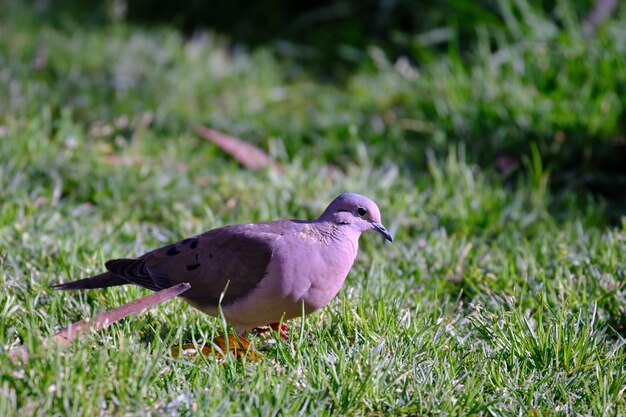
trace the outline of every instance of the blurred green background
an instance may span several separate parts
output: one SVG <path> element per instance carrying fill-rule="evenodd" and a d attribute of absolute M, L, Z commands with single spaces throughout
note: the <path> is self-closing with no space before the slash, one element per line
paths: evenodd
<path fill-rule="evenodd" d="M 120 115 L 134 122 L 107 132 L 110 137 L 131 137 L 142 113 L 150 112 L 149 129 L 174 136 L 200 122 L 242 137 L 264 147 L 277 137 L 288 159 L 303 153 L 338 165 L 357 158 L 355 143 L 364 143 L 375 161 L 392 160 L 416 174 L 425 170 L 428 150 L 441 157 L 460 144 L 470 161 L 511 179 L 539 162 L 548 173 L 557 206 L 565 194 L 585 200 L 590 196 L 603 205 L 608 201 L 607 220 L 617 221 L 625 202 L 626 173 L 624 136 L 626 128 L 626 50 L 625 7 L 612 1 L 411 1 L 245 2 L 233 1 L 60 1 L 9 2 L 4 8 L 0 47 L 3 71 L 0 92 L 3 120 L 19 114 L 34 115 L 46 110 L 54 121 L 63 113 L 89 131 L 96 124 L 110 124 Z M 610 12 L 600 21 L 592 24 L 594 7 L 605 7 Z"/>

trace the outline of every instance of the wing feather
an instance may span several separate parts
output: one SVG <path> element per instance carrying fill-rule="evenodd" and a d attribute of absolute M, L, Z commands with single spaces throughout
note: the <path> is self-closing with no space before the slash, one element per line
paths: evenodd
<path fill-rule="evenodd" d="M 269 227 L 271 223 L 261 223 L 227 226 L 209 231 L 205 233 L 152 251 L 136 259 L 119 259 L 108 261 L 105 267 L 114 275 L 134 284 L 156 291 L 184 282 L 189 282 L 192 287 L 181 296 L 198 303 L 208 305 L 217 305 L 224 290 L 223 304 L 228 304 L 252 291 L 264 277 L 272 255 L 275 241 L 283 234 L 281 224 L 274 222 L 274 227 Z"/>

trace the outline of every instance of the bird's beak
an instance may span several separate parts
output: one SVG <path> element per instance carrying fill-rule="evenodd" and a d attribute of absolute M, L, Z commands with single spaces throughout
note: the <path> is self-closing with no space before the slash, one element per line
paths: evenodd
<path fill-rule="evenodd" d="M 391 235 L 381 223 L 375 222 L 371 224 L 375 230 L 385 237 L 385 239 L 393 243 L 393 239 Z"/>

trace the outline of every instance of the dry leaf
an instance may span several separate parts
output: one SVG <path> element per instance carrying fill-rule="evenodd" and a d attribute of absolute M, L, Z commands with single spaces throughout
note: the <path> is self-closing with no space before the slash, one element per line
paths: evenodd
<path fill-rule="evenodd" d="M 118 166 L 131 166 L 144 165 L 150 162 L 145 158 L 137 156 L 124 156 L 112 154 L 107 155 L 103 155 L 103 161 L 108 164 Z"/>
<path fill-rule="evenodd" d="M 95 331 L 107 327 L 113 323 L 132 314 L 134 314 L 175 297 L 181 294 L 190 288 L 190 284 L 186 283 L 182 283 L 172 287 L 156 292 L 113 309 L 105 312 L 99 315 L 92 320 L 87 319 L 71 324 L 51 337 L 44 341 L 43 346 L 52 341 L 64 346 L 89 329 Z M 9 357 L 12 359 L 20 358 L 26 362 L 30 355 L 25 345 L 9 351 Z"/>
<path fill-rule="evenodd" d="M 257 147 L 240 139 L 203 126 L 196 126 L 195 130 L 198 135 L 215 144 L 225 152 L 229 154 L 244 166 L 254 171 L 257 171 L 267 167 L 274 169 L 280 169 L 279 165 L 265 152 Z"/>
<path fill-rule="evenodd" d="M 244 357 L 257 362 L 260 358 L 259 353 L 254 350 L 246 339 L 229 334 L 228 341 L 222 336 L 215 337 L 211 344 L 205 344 L 200 347 L 200 353 L 205 356 L 210 355 L 215 355 L 219 359 L 223 360 L 223 355 L 228 352 L 234 354 L 237 359 L 242 361 Z M 185 343 L 182 347 L 182 354 L 178 346 L 171 349 L 171 356 L 178 358 L 184 355 L 187 356 L 196 356 L 198 353 L 196 346 L 192 343 Z"/>

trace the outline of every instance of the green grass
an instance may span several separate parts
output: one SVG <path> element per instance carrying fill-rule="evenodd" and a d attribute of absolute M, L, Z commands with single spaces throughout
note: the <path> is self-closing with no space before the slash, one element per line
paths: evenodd
<path fill-rule="evenodd" d="M 302 74 L 291 77 L 288 64 L 275 59 L 269 50 L 229 52 L 225 41 L 208 34 L 188 41 L 169 28 L 141 29 L 120 22 L 93 28 L 71 25 L 63 30 L 40 25 L 28 13 L 15 13 L 0 26 L 0 230 L 0 415 L 127 415 L 626 415 L 626 311 L 626 223 L 607 223 L 605 206 L 586 193 L 553 192 L 550 186 L 554 173 L 543 165 L 541 145 L 519 159 L 525 174 L 507 178 L 476 164 L 476 142 L 459 140 L 469 131 L 482 133 L 485 114 L 501 114 L 495 101 L 472 108 L 471 95 L 458 97 L 458 108 L 447 104 L 459 85 L 471 86 L 474 81 L 438 69 L 455 67 L 446 55 L 423 70 L 424 78 L 403 79 L 391 68 L 363 69 L 342 86 L 323 84 Z M 105 259 L 138 254 L 163 244 L 228 223 L 318 216 L 332 198 L 344 191 L 362 192 L 377 201 L 396 242 L 385 245 L 377 235 L 363 236 L 358 258 L 341 293 L 327 308 L 292 325 L 292 339 L 269 344 L 254 338 L 264 357 L 258 362 L 216 364 L 211 358 L 175 359 L 168 354 L 171 346 L 211 338 L 222 331 L 222 324 L 175 299 L 89 335 L 66 349 L 51 348 L 24 364 L 10 362 L 6 350 L 24 343 L 33 348 L 63 326 L 147 294 L 137 287 L 81 292 L 52 292 L 49 285 L 101 271 Z M 242 137 L 269 150 L 282 166 L 282 172 L 252 173 L 191 132 L 194 123 L 203 123 Z M 542 126 L 532 118 L 528 129 L 513 130 L 512 139 L 558 130 L 559 115 L 550 113 Z M 523 96 L 535 79 L 504 83 L 500 77 L 488 81 L 497 89 L 510 88 Z M 565 110 L 581 124 L 595 129 L 599 113 Z M 442 92 L 441 113 L 432 113 L 433 91 Z M 570 101 L 573 87 L 566 84 L 556 89 Z M 410 106 L 427 121 L 402 115 Z M 489 64 L 470 66 L 477 75 Z M 122 157 L 126 163 L 111 163 L 111 155 Z M 582 110 L 593 99 L 582 95 Z"/>

